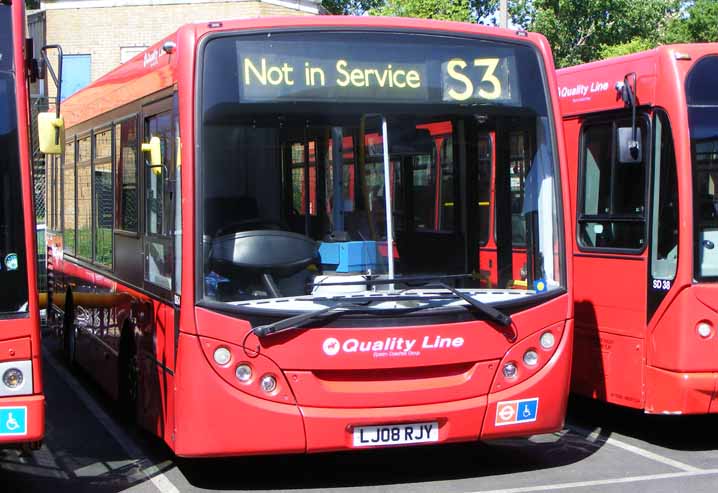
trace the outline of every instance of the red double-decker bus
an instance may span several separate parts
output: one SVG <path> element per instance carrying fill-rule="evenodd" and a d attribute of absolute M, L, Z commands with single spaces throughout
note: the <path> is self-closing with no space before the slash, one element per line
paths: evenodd
<path fill-rule="evenodd" d="M 25 23 L 23 2 L 16 1 L 11 3 L 0 2 L 0 378 L 0 447 L 19 444 L 36 446 L 44 436 L 45 422 L 45 404 L 42 387 L 40 330 L 36 275 L 35 221 L 33 203 L 28 127 L 29 104 L 27 81 L 28 70 L 23 49 L 25 45 L 24 30 Z"/>
<path fill-rule="evenodd" d="M 572 340 L 571 268 L 565 252 L 562 140 L 551 52 L 543 36 L 458 23 L 383 18 L 317 17 L 227 21 L 188 25 L 68 99 L 62 108 L 67 123 L 64 158 L 52 160 L 48 240 L 52 252 L 54 323 L 62 325 L 69 362 L 83 368 L 143 426 L 160 437 L 180 456 L 203 456 L 303 452 L 486 439 L 556 430 L 563 424 L 569 382 Z M 502 287 L 485 288 L 479 262 L 485 202 L 492 202 L 497 261 L 487 265 Z M 512 223 L 521 221 L 525 230 L 524 283 L 514 284 Z M 520 182 L 513 179 L 510 148 L 517 131 L 527 135 L 527 166 Z M 440 164 L 432 128 L 442 128 L 441 186 L 447 195 L 438 203 L 432 169 Z M 484 175 L 487 134 L 496 157 L 492 179 Z"/>
<path fill-rule="evenodd" d="M 718 43 L 666 46 L 642 53 L 569 68 L 558 71 L 560 103 L 564 121 L 575 232 L 573 241 L 576 336 L 573 388 L 576 392 L 654 414 L 718 413 L 718 340 L 716 333 L 718 302 L 718 167 Z"/>

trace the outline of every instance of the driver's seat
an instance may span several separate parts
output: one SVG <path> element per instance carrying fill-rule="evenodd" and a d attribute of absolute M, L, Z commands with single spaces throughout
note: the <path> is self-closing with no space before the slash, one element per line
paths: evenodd
<path fill-rule="evenodd" d="M 244 196 L 220 197 L 213 197 L 205 199 L 205 233 L 212 237 L 216 237 L 226 233 L 225 229 L 230 225 L 247 222 L 247 223 L 258 222 L 260 221 L 258 204 L 256 198 L 251 196 L 243 195 Z"/>

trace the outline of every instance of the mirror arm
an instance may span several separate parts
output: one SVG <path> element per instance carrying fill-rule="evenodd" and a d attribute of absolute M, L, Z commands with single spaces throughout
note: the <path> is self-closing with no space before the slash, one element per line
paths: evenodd
<path fill-rule="evenodd" d="M 636 93 L 637 77 L 635 72 L 627 75 L 624 79 L 629 92 L 632 110 L 632 141 L 630 147 L 631 155 L 635 158 L 638 156 L 639 144 L 637 140 L 637 100 Z M 628 79 L 631 75 L 633 78 L 633 88 L 628 83 Z"/>

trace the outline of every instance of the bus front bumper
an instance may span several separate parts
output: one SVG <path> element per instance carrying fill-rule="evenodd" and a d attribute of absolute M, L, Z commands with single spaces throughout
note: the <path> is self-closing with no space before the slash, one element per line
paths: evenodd
<path fill-rule="evenodd" d="M 653 367 L 646 367 L 646 392 L 645 413 L 650 414 L 695 414 L 718 413 L 718 372 L 676 372 Z"/>
<path fill-rule="evenodd" d="M 0 397 L 0 449 L 7 446 L 41 441 L 44 437 L 45 429 L 45 399 L 43 395 L 30 395 L 32 396 Z"/>
<path fill-rule="evenodd" d="M 196 337 L 186 334 L 180 334 L 181 355 L 178 359 L 178 391 L 175 395 L 175 442 L 170 444 L 177 455 L 190 457 L 229 456 L 265 454 L 308 453 L 357 449 L 355 430 L 360 427 L 403 426 L 422 423 L 432 423 L 439 427 L 436 443 L 444 443 L 527 435 L 557 431 L 563 426 L 570 378 L 572 330 L 566 330 L 552 359 L 531 378 L 506 390 L 472 398 L 421 405 L 363 408 L 313 407 L 275 402 L 255 397 L 233 387 L 217 376 L 208 363 Z M 517 414 L 523 402 L 535 401 L 532 419 L 511 419 L 509 408 Z M 371 438 L 375 430 L 368 430 L 366 437 Z"/>

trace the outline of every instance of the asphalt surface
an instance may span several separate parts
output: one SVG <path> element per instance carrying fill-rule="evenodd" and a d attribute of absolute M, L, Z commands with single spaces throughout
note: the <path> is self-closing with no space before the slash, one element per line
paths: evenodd
<path fill-rule="evenodd" d="M 715 493 L 718 489 L 718 416 L 651 416 L 586 400 L 571 399 L 565 430 L 554 434 L 481 443 L 402 448 L 331 454 L 191 460 L 177 458 L 158 440 L 121 421 L 111 401 L 89 382 L 86 375 L 71 373 L 62 362 L 58 341 L 46 334 L 44 374 L 48 410 L 46 439 L 41 449 L 26 455 L 16 450 L 0 451 L 0 492 L 117 492 L 168 493 L 193 491 L 382 492 L 477 492 L 527 493 L 535 491 L 663 493 L 681 491 Z"/>

